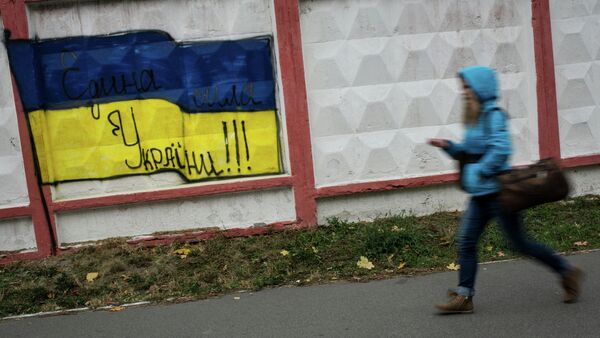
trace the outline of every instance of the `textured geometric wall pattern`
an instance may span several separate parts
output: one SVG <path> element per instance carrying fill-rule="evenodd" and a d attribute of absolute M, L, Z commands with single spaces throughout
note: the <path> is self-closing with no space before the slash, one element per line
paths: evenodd
<path fill-rule="evenodd" d="M 301 23 L 316 182 L 318 186 L 419 176 L 455 170 L 452 161 L 441 152 L 425 144 L 428 138 L 439 137 L 457 140 L 463 135 L 460 117 L 462 104 L 456 76 L 457 70 L 465 66 L 476 64 L 490 66 L 498 69 L 502 90 L 501 105 L 508 110 L 516 153 L 512 162 L 525 162 L 538 157 L 535 76 L 531 21 L 531 5 L 529 1 L 479 0 L 396 1 L 392 0 L 370 1 L 301 1 Z"/>
<path fill-rule="evenodd" d="M 600 154 L 600 0 L 586 0 L 570 1 L 552 0 L 551 5 L 551 12 L 554 56 L 561 150 L 561 156 L 567 157 L 596 154 Z"/>
<path fill-rule="evenodd" d="M 5 207 L 10 207 L 29 204 L 29 200 L 26 181 L 18 127 L 17 118 L 10 72 L 7 54 L 5 48 L 0 48 L 0 82 L 2 85 L 0 89 L 0 208 Z M 0 28 L 4 29 L 1 21 Z"/>

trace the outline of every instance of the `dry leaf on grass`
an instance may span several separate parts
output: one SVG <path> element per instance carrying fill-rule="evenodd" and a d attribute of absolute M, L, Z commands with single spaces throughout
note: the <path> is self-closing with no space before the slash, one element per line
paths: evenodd
<path fill-rule="evenodd" d="M 493 246 L 489 245 L 485 247 L 485 250 L 489 252 L 491 252 L 493 250 Z"/>
<path fill-rule="evenodd" d="M 361 256 L 359 260 L 360 261 L 357 261 L 356 265 L 360 268 L 371 270 L 373 267 L 374 269 L 374 264 L 368 260 L 365 256 Z"/>
<path fill-rule="evenodd" d="M 89 282 L 93 282 L 98 276 L 99 275 L 98 272 L 89 272 L 91 273 L 87 273 L 86 278 L 87 281 Z"/>
<path fill-rule="evenodd" d="M 573 243 L 575 244 L 573 245 L 578 246 L 587 246 L 588 244 L 588 242 L 586 241 L 578 241 Z"/>
<path fill-rule="evenodd" d="M 459 264 L 451 263 L 447 266 L 447 269 L 451 270 L 456 271 L 460 269 L 460 265 Z"/>
<path fill-rule="evenodd" d="M 183 249 L 178 249 L 174 251 L 174 254 L 179 255 L 179 256 L 181 259 L 185 259 L 191 252 L 191 250 L 187 248 L 181 248 Z"/>
<path fill-rule="evenodd" d="M 497 252 L 497 256 L 500 257 L 504 257 L 505 255 L 506 254 L 502 251 L 498 251 L 500 252 Z"/>
<path fill-rule="evenodd" d="M 289 255 L 289 251 L 285 250 L 281 250 L 280 253 L 282 256 L 287 256 Z"/>
<path fill-rule="evenodd" d="M 404 262 L 402 262 L 398 265 L 397 269 L 399 270 L 403 269 L 406 265 L 408 263 Z"/>

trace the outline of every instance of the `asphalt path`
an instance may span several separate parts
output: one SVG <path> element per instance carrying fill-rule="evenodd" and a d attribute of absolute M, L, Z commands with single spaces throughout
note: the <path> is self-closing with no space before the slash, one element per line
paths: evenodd
<path fill-rule="evenodd" d="M 570 261 L 584 269 L 586 276 L 582 298 L 575 304 L 561 303 L 562 292 L 557 277 L 548 270 L 530 260 L 520 260 L 480 265 L 474 315 L 437 315 L 433 304 L 446 301 L 445 290 L 456 283 L 457 272 L 447 272 L 415 277 L 405 277 L 366 283 L 349 283 L 345 282 L 305 287 L 283 287 L 252 293 L 237 293 L 213 299 L 177 304 L 132 307 L 119 312 L 89 311 L 66 315 L 0 321 L 0 337 L 600 337 L 600 251 L 568 256 Z"/>

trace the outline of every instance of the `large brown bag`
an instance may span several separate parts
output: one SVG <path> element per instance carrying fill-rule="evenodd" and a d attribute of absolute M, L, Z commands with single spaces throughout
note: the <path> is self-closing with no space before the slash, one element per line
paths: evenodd
<path fill-rule="evenodd" d="M 504 208 L 509 212 L 515 212 L 538 205 L 563 199 L 568 195 L 570 189 L 569 184 L 565 176 L 557 162 L 551 158 L 541 160 L 528 166 L 514 169 L 497 177 L 501 189 L 499 199 Z"/>

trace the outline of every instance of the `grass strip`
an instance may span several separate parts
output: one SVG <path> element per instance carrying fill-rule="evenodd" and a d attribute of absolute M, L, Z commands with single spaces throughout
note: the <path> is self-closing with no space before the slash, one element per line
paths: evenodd
<path fill-rule="evenodd" d="M 357 280 L 362 281 L 443 270 L 458 259 L 455 238 L 460 212 L 443 212 L 421 217 L 403 215 L 378 219 L 372 222 L 350 223 L 332 219 L 326 225 L 304 230 L 291 230 L 260 236 L 237 238 L 226 238 L 222 236 L 196 243 L 176 243 L 151 248 L 126 244 L 124 239 L 111 240 L 67 254 L 38 261 L 26 261 L 0 266 L 0 317 L 23 314 L 86 307 L 94 308 L 143 301 L 161 302 L 173 299 L 184 300 L 205 298 L 241 290 L 256 290 L 266 287 L 282 285 L 301 285 L 341 280 Z M 529 235 L 560 252 L 570 252 L 600 248 L 600 196 L 584 196 L 531 209 L 523 215 Z M 479 249 L 480 261 L 492 261 L 518 257 L 510 250 L 497 226 L 488 226 L 481 240 Z"/>

